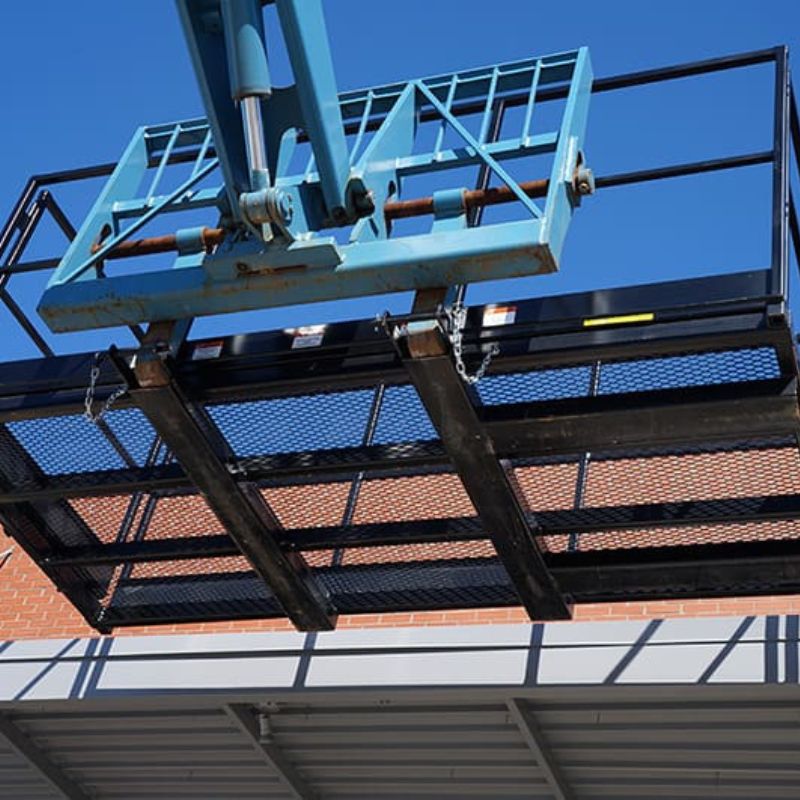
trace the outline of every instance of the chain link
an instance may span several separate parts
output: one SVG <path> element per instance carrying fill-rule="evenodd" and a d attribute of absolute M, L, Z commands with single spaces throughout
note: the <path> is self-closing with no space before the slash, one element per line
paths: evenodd
<path fill-rule="evenodd" d="M 93 410 L 96 386 L 100 375 L 100 365 L 103 355 L 101 352 L 96 352 L 94 358 L 94 362 L 90 372 L 90 378 L 84 401 L 84 417 L 89 421 L 96 424 L 104 417 L 118 399 L 127 391 L 127 387 L 123 385 L 112 392 L 97 413 Z"/>
<path fill-rule="evenodd" d="M 471 385 L 477 384 L 484 376 L 492 360 L 500 352 L 497 343 L 492 343 L 474 374 L 469 374 L 463 358 L 463 333 L 467 319 L 467 309 L 460 303 L 456 303 L 451 307 L 446 307 L 444 310 L 449 322 L 449 337 L 452 345 L 456 369 L 462 380 Z"/>

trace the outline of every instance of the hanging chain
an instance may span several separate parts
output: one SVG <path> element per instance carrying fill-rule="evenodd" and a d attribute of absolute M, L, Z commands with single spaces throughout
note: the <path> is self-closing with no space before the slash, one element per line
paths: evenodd
<path fill-rule="evenodd" d="M 477 384 L 484 376 L 492 360 L 500 352 L 497 343 L 492 343 L 475 372 L 470 376 L 463 358 L 463 333 L 467 319 L 467 309 L 459 302 L 450 307 L 446 306 L 444 310 L 449 322 L 449 337 L 452 345 L 456 369 L 462 380 L 471 385 Z"/>
<path fill-rule="evenodd" d="M 117 400 L 127 391 L 127 387 L 123 385 L 114 390 L 97 413 L 93 409 L 96 386 L 100 375 L 100 365 L 103 355 L 101 352 L 95 352 L 94 361 L 90 373 L 90 378 L 84 401 L 84 417 L 89 421 L 96 424 L 103 418 Z"/>

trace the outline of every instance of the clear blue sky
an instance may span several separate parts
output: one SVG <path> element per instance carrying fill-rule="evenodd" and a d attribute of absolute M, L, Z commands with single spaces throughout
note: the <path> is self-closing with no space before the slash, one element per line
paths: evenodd
<path fill-rule="evenodd" d="M 604 2 L 538 3 L 533 0 L 400 0 L 327 0 L 326 11 L 338 81 L 343 89 L 515 59 L 589 45 L 597 76 L 787 43 L 800 57 L 800 4 L 799 0 L 642 2 L 610 0 Z M 0 42 L 4 121 L 0 159 L 0 214 L 9 209 L 29 174 L 115 160 L 137 126 L 195 116 L 203 113 L 174 8 L 169 1 L 45 0 L 4 3 Z M 756 169 L 746 176 L 719 175 L 696 185 L 678 181 L 649 196 L 640 190 L 594 198 L 579 211 L 564 257 L 563 273 L 555 279 L 535 279 L 514 287 L 482 287 L 473 291 L 471 301 L 672 277 L 765 265 L 768 217 L 766 172 Z M 770 97 L 768 69 L 757 69 L 746 75 L 640 92 L 635 98 L 598 97 L 590 115 L 588 154 L 598 173 L 769 148 Z M 298 318 L 364 316 L 384 308 L 386 302 L 362 301 L 320 311 L 306 309 Z M 69 340 L 59 349 L 106 344 L 116 337 L 106 333 Z M 272 312 L 247 327 L 286 325 L 288 314 Z M 43 237 L 35 255 L 50 255 L 58 239 Z M 6 357 L 32 352 L 21 343 L 6 350 Z M 38 289 L 33 284 L 23 294 L 30 305 Z M 675 100 L 680 99 L 685 113 L 675 114 Z M 287 78 L 278 58 L 277 78 Z"/>

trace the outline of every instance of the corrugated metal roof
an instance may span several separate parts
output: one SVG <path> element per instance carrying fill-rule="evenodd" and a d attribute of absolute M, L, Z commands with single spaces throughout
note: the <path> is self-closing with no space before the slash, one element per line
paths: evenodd
<path fill-rule="evenodd" d="M 529 747 L 506 696 L 480 689 L 471 702 L 462 694 L 395 695 L 385 700 L 354 694 L 335 702 L 330 696 L 277 706 L 268 712 L 268 740 L 311 788 L 308 795 L 327 800 L 470 798 L 586 798 L 665 798 L 734 800 L 800 797 L 800 714 L 796 687 L 654 687 L 564 688 L 530 691 L 519 703 L 537 725 L 546 744 L 544 765 Z M 206 696 L 196 700 L 166 698 L 160 708 L 152 708 L 152 699 L 137 710 L 135 699 L 22 706 L 11 716 L 15 725 L 90 797 L 129 800 L 144 798 L 296 798 L 253 741 L 237 727 L 224 700 L 215 701 Z M 0 754 L 0 795 L 11 798 L 56 797 L 4 749 Z M 546 773 L 547 765 L 563 775 L 566 794 L 560 795 Z"/>
<path fill-rule="evenodd" d="M 274 771 L 269 769 L 256 752 L 252 743 L 240 733 L 224 710 L 178 710 L 166 708 L 162 711 L 143 712 L 114 710 L 43 713 L 28 713 L 14 717 L 15 724 L 71 778 L 91 796 L 101 798 L 273 798 L 277 800 L 292 798 Z"/>
<path fill-rule="evenodd" d="M 27 761 L 18 754 L 10 747 L 0 741 L 0 797 L 9 798 L 16 800 L 55 800 L 61 796 L 49 785 L 47 781 L 32 768 Z"/>

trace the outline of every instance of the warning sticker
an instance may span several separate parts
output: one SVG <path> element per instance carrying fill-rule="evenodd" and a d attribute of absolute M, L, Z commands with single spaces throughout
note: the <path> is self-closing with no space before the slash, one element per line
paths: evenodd
<path fill-rule="evenodd" d="M 291 349 L 301 349 L 317 347 L 322 344 L 326 327 L 325 325 L 316 325 L 314 326 L 308 326 L 297 328 L 287 332 L 293 335 Z"/>
<path fill-rule="evenodd" d="M 206 360 L 218 358 L 222 352 L 223 346 L 223 340 L 215 340 L 213 341 L 201 342 L 194 345 L 191 360 Z"/>
<path fill-rule="evenodd" d="M 515 321 L 517 306 L 495 305 L 485 307 L 483 318 L 483 327 L 493 327 L 511 324 Z"/>

